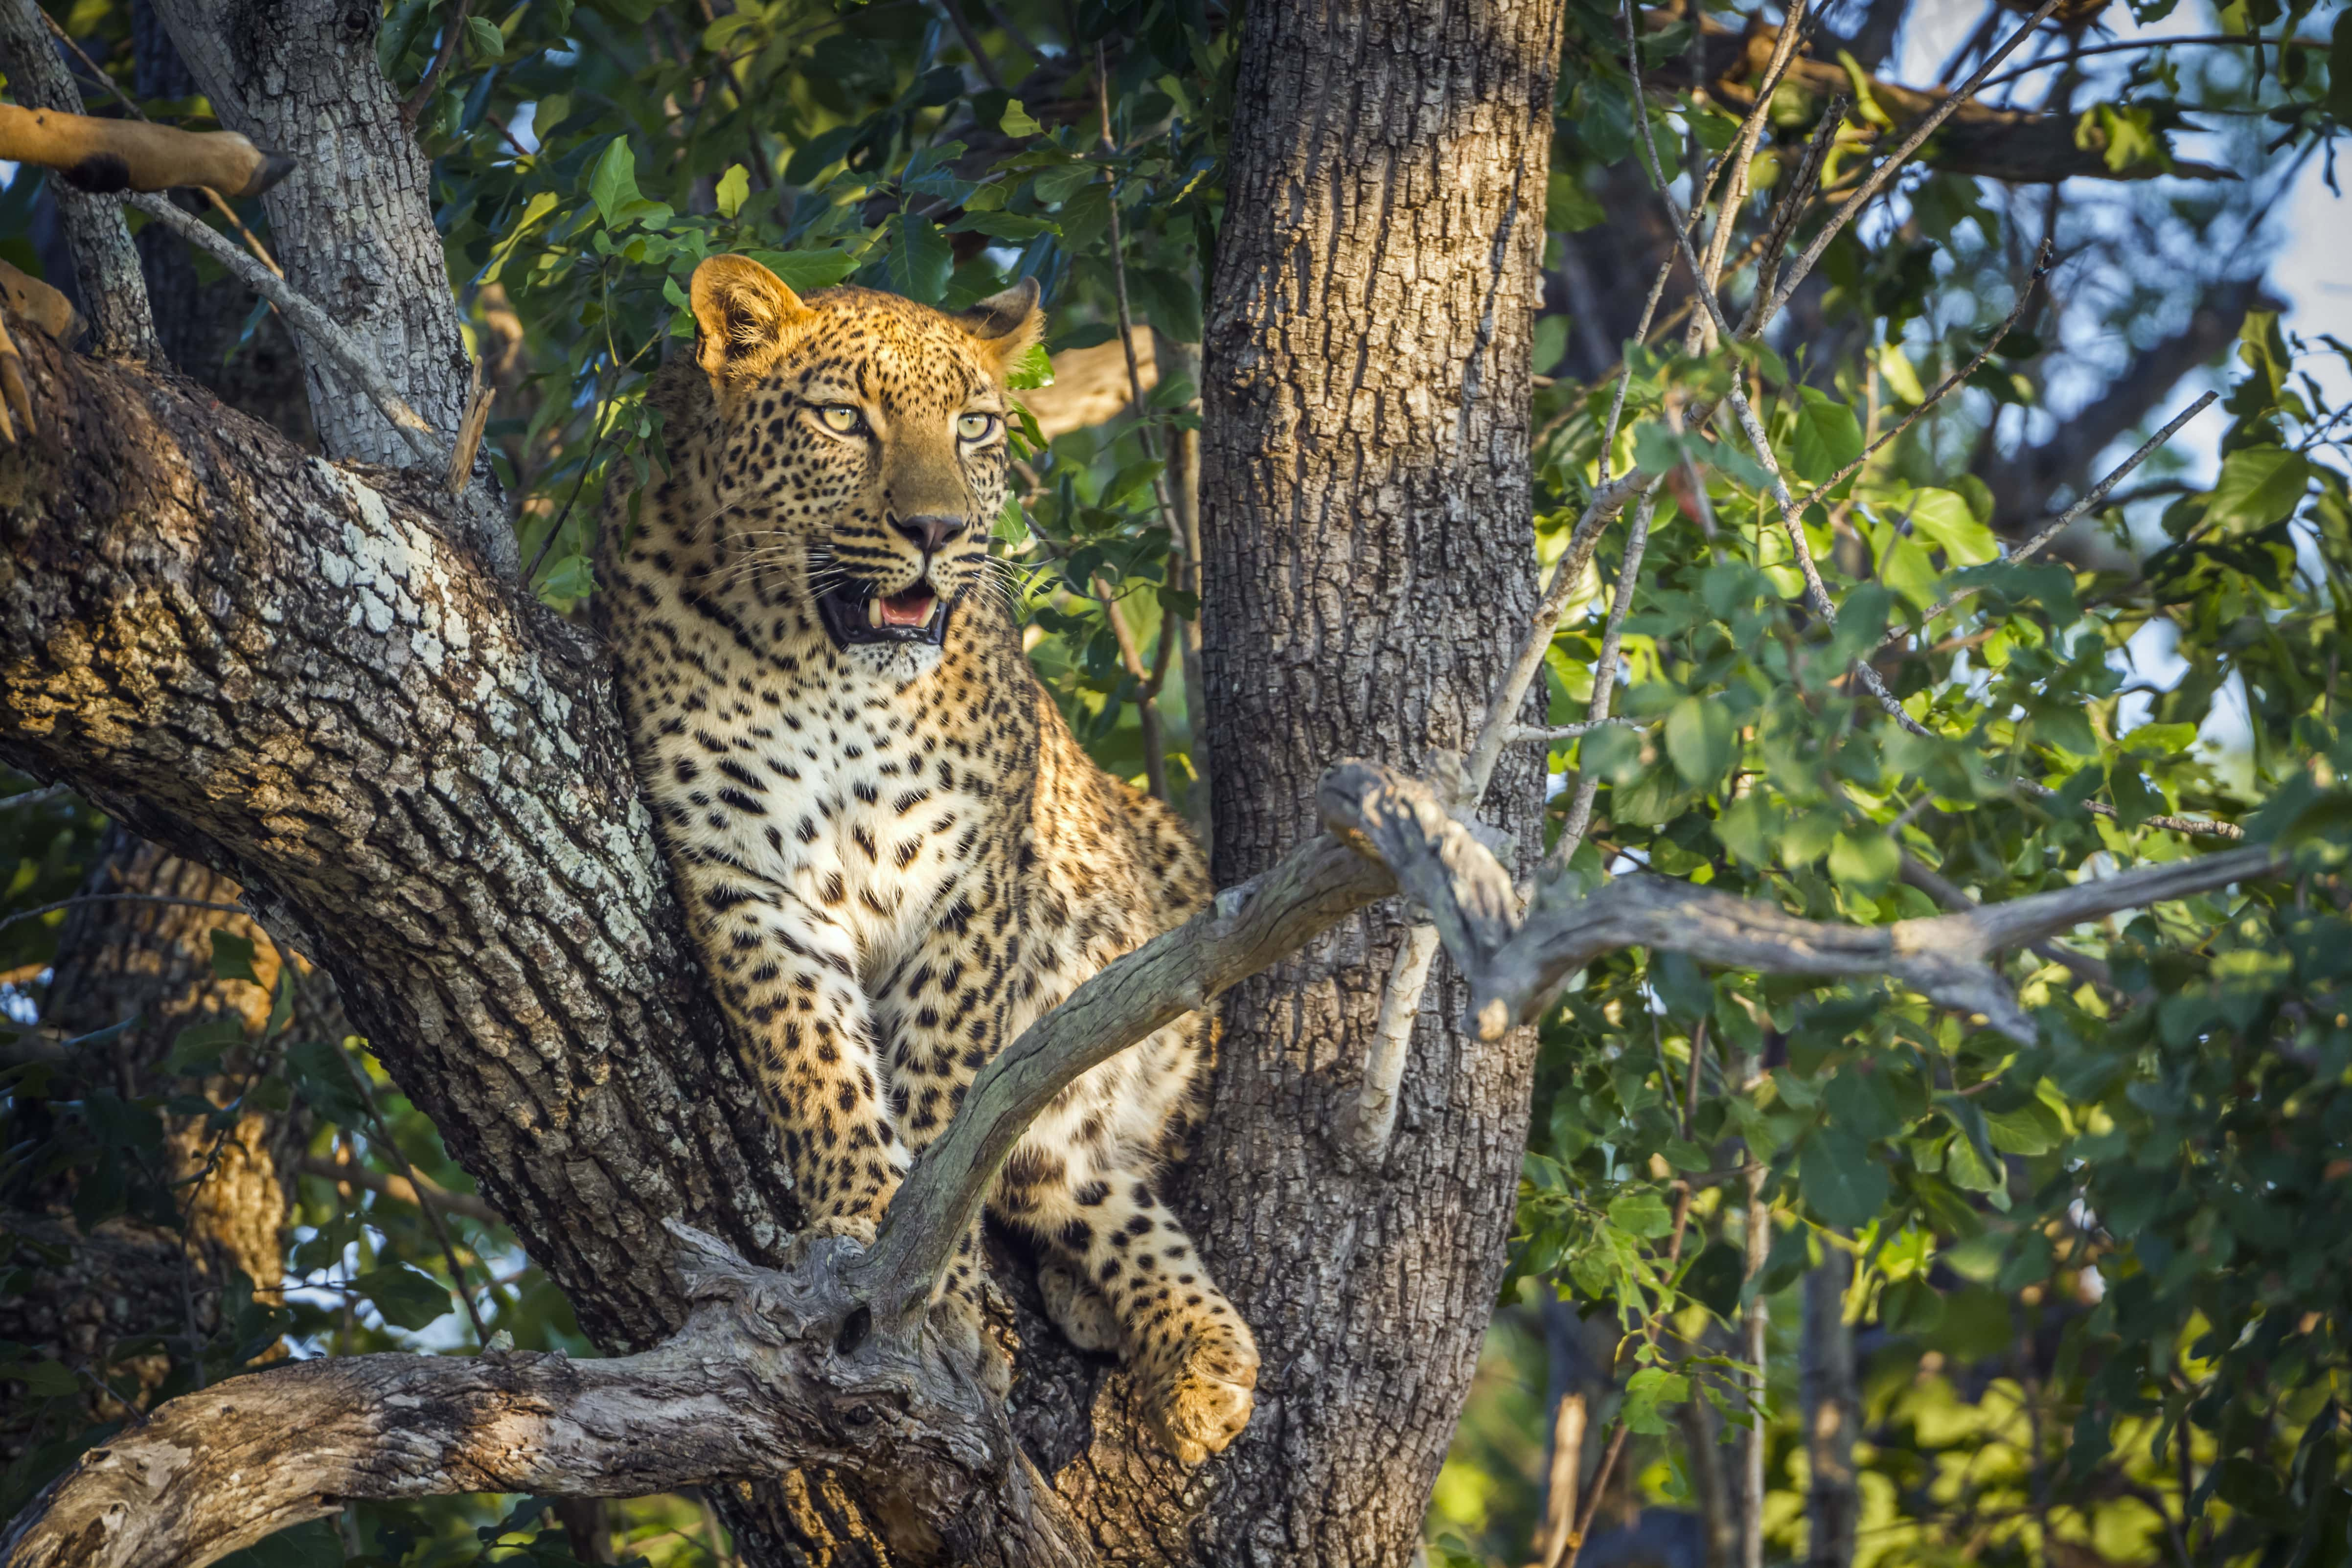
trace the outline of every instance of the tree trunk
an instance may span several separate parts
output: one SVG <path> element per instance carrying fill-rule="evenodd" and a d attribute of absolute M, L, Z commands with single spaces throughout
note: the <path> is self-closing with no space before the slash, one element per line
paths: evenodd
<path fill-rule="evenodd" d="M 233 1272 L 242 1272 L 259 1291 L 280 1284 L 291 1167 L 307 1118 L 247 1112 L 216 1141 L 201 1116 L 167 1115 L 160 1176 L 182 1183 L 212 1166 L 201 1184 L 173 1193 L 186 1218 L 184 1236 L 128 1216 L 108 1220 L 86 1237 L 72 1217 L 77 1171 L 52 1171 L 0 1199 L 6 1228 L 68 1249 L 55 1261 L 27 1254 L 17 1289 L 0 1296 L 0 1337 L 37 1346 L 72 1367 L 128 1372 L 151 1393 L 168 1371 L 162 1354 L 117 1362 L 113 1346 L 153 1334 L 170 1340 L 214 1333 L 222 1323 L 222 1293 Z M 178 1031 L 201 1019 L 227 1012 L 251 1030 L 265 1021 L 278 975 L 277 954 L 249 918 L 177 904 L 86 903 L 68 913 L 40 1022 L 62 1037 L 82 1037 L 129 1021 L 130 1029 L 81 1051 L 110 1089 L 127 1097 L 191 1091 L 225 1104 L 238 1090 L 227 1071 L 202 1082 L 170 1079 L 161 1070 Z M 236 898 L 236 883 L 115 827 L 83 889 L 219 903 Z M 255 972 L 263 984 L 218 980 L 212 971 L 210 933 L 219 928 L 257 942 Z M 314 1031 L 338 1029 L 341 1015 L 323 976 L 298 978 L 297 1025 Z M 29 1403 L 0 1426 L 0 1456 L 14 1459 L 28 1435 L 19 1419 L 38 1408 Z M 93 1392 L 89 1419 L 120 1419 L 122 1408 Z"/>
<path fill-rule="evenodd" d="M 275 311 L 265 312 L 246 334 L 256 297 L 233 279 L 201 282 L 186 243 L 161 225 L 151 225 L 133 236 L 162 351 L 173 364 L 230 405 L 276 428 L 305 449 L 317 450 L 320 442 L 302 388 L 302 365 L 288 329 Z M 148 0 L 136 0 L 131 12 L 134 69 L 132 91 L 138 99 L 189 99 L 202 93 Z M 171 198 L 194 212 L 205 204 L 195 193 L 181 192 Z"/>
<path fill-rule="evenodd" d="M 470 366 L 431 208 L 430 166 L 374 61 L 377 7 L 328 0 L 152 0 L 224 125 L 297 161 L 296 171 L 262 198 L 289 284 L 319 303 L 364 346 L 418 413 L 441 430 L 455 432 L 465 409 Z M 400 465 L 414 460 L 411 450 L 371 400 L 320 355 L 306 354 L 308 389 L 320 438 L 328 453 L 352 460 Z"/>
<path fill-rule="evenodd" d="M 1552 0 L 1514 0 L 1473 10 L 1378 0 L 1251 9 L 1242 37 L 1227 197 L 1206 329 L 1202 489 L 1206 577 L 1201 714 L 1228 758 L 1213 777 L 1216 883 L 1234 883 L 1316 831 L 1316 779 L 1332 758 L 1360 751 L 1420 770 L 1442 749 L 1465 750 L 1536 605 L 1527 443 L 1529 358 L 1560 9 Z M 1465 998 L 1447 968 L 1425 996 L 1393 1143 L 1370 1169 L 1346 1155 L 1345 1125 L 1405 916 L 1391 904 L 1346 923 L 1313 950 L 1234 991 L 1202 1150 L 1185 1184 L 1209 1261 L 1258 1334 L 1266 1359 L 1256 1420 L 1219 1467 L 1220 1500 L 1200 1528 L 1195 1559 L 1227 1563 L 1403 1564 L 1413 1555 L 1430 1486 L 1458 1420 L 1499 1277 L 1528 1116 L 1534 1040 L 1528 1030 L 1483 1046 L 1454 1029 Z M 1490 817 L 1530 850 L 1540 833 L 1539 759 L 1522 754 L 1497 776 Z"/>
<path fill-rule="evenodd" d="M 1852 1328 L 1844 1322 L 1844 1300 L 1852 1278 L 1853 1259 L 1846 1250 L 1824 1238 L 1822 1260 L 1805 1274 L 1801 1378 L 1804 1437 L 1808 1464 L 1808 1568 L 1846 1568 L 1853 1561 L 1860 1503 L 1853 1449 L 1860 1419 Z"/>

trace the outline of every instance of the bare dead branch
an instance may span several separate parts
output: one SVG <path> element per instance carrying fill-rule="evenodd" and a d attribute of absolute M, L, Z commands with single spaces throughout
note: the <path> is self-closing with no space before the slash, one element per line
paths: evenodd
<path fill-rule="evenodd" d="M 197 1568 L 278 1530 L 332 1512 L 349 1500 L 394 1500 L 484 1490 L 629 1497 L 819 1466 L 860 1475 L 896 1506 L 877 1514 L 895 1553 L 1010 1567 L 1076 1568 L 1092 1559 L 1055 1498 L 1017 1448 L 1001 1403 L 928 1339 L 918 1344 L 845 1333 L 863 1308 L 844 1270 L 856 1248 L 838 1238 L 805 1243 L 784 1272 L 753 1268 L 716 1239 L 671 1221 L 692 1314 L 676 1336 L 640 1355 L 580 1362 L 557 1354 L 331 1357 L 281 1365 L 171 1401 L 83 1458 L 33 1501 L 0 1538 L 5 1568 Z"/>
<path fill-rule="evenodd" d="M 1898 873 L 1902 881 L 1926 893 L 1946 910 L 1964 913 L 1979 906 L 1965 891 L 1906 852 L 1902 854 Z M 2111 968 L 2101 960 L 2072 951 L 2049 939 L 2038 939 L 2025 946 L 2038 956 L 2066 967 L 2084 979 L 2112 990 L 2114 984 Z"/>
<path fill-rule="evenodd" d="M 1514 743 L 1542 742 L 1549 744 L 1578 738 L 1597 729 L 1614 727 L 1634 728 L 1645 727 L 1654 721 L 1625 716 L 1610 716 L 1561 726 L 1541 727 L 1522 726 L 1514 727 L 1508 738 Z"/>
<path fill-rule="evenodd" d="M 2252 848 L 2177 862 L 1970 911 L 1868 927 L 1832 925 L 1788 915 L 1770 905 L 1654 875 L 1622 878 L 1580 898 L 1563 877 L 1545 881 L 1523 920 L 1507 914 L 1508 878 L 1480 844 L 1442 810 L 1428 787 L 1370 762 L 1343 761 L 1325 775 L 1318 800 L 1326 828 L 1380 859 L 1431 913 L 1472 993 L 1468 1028 L 1489 1041 L 1536 1017 L 1560 984 L 1600 956 L 1631 946 L 1678 951 L 1722 967 L 1828 979 L 1885 975 L 1957 1011 L 1977 1014 L 2021 1044 L 2035 1039 L 2032 1027 L 1990 957 L 2107 914 L 2210 890 L 2275 872 L 2284 860 L 2272 848 Z"/>

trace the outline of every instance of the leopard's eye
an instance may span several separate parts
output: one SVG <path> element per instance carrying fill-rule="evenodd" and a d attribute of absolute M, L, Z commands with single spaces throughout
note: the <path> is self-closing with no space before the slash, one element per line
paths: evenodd
<path fill-rule="evenodd" d="M 967 442 L 979 442 L 992 434 L 998 424 L 998 415 L 986 413 L 971 413 L 961 415 L 957 422 L 958 434 Z"/>
<path fill-rule="evenodd" d="M 826 405 L 818 411 L 820 419 L 828 429 L 842 434 L 856 434 L 863 425 L 863 416 L 856 407 L 848 405 Z"/>

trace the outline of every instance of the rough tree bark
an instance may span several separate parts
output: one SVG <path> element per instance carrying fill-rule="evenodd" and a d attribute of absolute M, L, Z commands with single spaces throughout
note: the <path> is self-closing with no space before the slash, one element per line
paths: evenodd
<path fill-rule="evenodd" d="M 133 236 L 153 314 L 159 347 L 172 363 L 234 407 L 272 426 L 306 449 L 318 449 L 320 442 L 303 388 L 303 371 L 290 333 L 275 312 L 265 313 L 241 345 L 238 340 L 254 305 L 254 295 L 230 278 L 201 282 L 186 244 L 168 231 L 152 224 Z M 148 0 L 140 0 L 131 6 L 132 94 L 142 99 L 186 99 L 202 92 Z M 195 211 L 196 196 L 184 192 L 173 198 Z"/>
<path fill-rule="evenodd" d="M 1205 562 L 1202 715 L 1226 758 L 1214 777 L 1215 881 L 1250 876 L 1313 830 L 1317 778 L 1334 757 L 1371 746 L 1409 768 L 1467 746 L 1536 606 L 1527 444 L 1528 370 L 1560 16 L 1556 0 L 1516 0 L 1469 9 L 1403 0 L 1343 5 L 1253 7 L 1244 26 L 1226 206 L 1206 323 L 1202 489 Z M 1343 1153 L 1344 1132 L 1404 916 L 1384 905 L 1234 992 L 1203 1146 L 1187 1182 L 1204 1251 L 1265 1348 L 1258 1418 L 1219 1467 L 1224 1495 L 1202 1527 L 1201 1558 L 1227 1563 L 1402 1564 L 1414 1553 L 1425 1498 L 1459 1416 L 1499 1277 L 1528 1103 L 1533 1039 L 1522 1032 L 1486 1045 L 1460 1034 L 1461 988 L 1444 977 L 1425 994 L 1396 1134 L 1383 1162 L 1367 1169 Z M 1492 796 L 1492 819 L 1532 847 L 1539 837 L 1540 768 L 1526 754 L 1507 760 Z"/>

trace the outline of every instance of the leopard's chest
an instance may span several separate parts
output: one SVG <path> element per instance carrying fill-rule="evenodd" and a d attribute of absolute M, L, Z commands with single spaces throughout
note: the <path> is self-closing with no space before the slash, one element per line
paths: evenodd
<path fill-rule="evenodd" d="M 846 940 L 862 979 L 871 982 L 956 915 L 964 884 L 993 840 L 992 809 L 998 793 L 980 756 L 935 722 L 936 707 L 906 683 L 866 679 L 835 666 L 793 679 L 744 659 L 701 673 L 698 696 L 658 742 L 650 782 L 675 844 L 686 852 L 718 856 L 751 872 L 792 900 L 798 916 Z"/>

